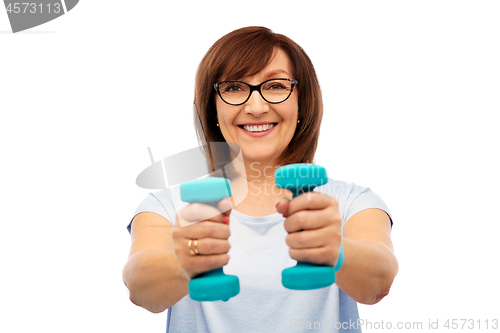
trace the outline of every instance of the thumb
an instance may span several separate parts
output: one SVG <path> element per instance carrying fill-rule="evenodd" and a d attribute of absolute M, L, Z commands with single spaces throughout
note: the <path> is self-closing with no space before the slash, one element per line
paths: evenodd
<path fill-rule="evenodd" d="M 231 214 L 232 206 L 231 200 L 229 198 L 225 198 L 220 201 L 219 202 L 217 206 L 220 211 L 224 213 L 222 214 L 228 216 Z"/>
<path fill-rule="evenodd" d="M 285 217 L 287 217 L 287 214 L 290 202 L 290 199 L 289 199 L 285 197 L 281 197 L 276 200 L 275 204 L 277 212 L 281 214 Z"/>

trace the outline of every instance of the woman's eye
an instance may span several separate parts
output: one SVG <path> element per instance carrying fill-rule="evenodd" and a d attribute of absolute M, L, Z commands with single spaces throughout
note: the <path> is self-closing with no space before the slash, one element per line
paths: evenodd
<path fill-rule="evenodd" d="M 283 85 L 284 84 L 279 83 L 273 83 L 271 84 L 265 89 L 270 90 L 283 90 L 287 88 Z"/>
<path fill-rule="evenodd" d="M 246 90 L 245 86 L 243 84 L 235 82 L 231 83 L 227 83 L 221 86 L 221 91 L 224 93 L 236 93 L 241 92 Z"/>
<path fill-rule="evenodd" d="M 230 86 L 225 89 L 226 92 L 236 92 L 241 90 L 241 88 L 239 86 L 235 85 L 231 86 Z"/>

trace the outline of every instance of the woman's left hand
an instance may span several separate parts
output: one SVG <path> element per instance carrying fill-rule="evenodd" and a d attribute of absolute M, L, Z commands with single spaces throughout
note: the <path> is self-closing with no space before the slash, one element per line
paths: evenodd
<path fill-rule="evenodd" d="M 302 262 L 306 262 L 323 265 L 335 266 L 339 256 L 341 240 L 341 217 L 338 208 L 338 203 L 336 199 L 328 195 L 316 192 L 310 192 L 299 195 L 292 200 L 285 198 L 279 199 L 276 203 L 276 210 L 286 218 L 284 225 L 285 229 L 288 233 L 285 241 L 290 248 L 289 253 L 292 259 Z"/>

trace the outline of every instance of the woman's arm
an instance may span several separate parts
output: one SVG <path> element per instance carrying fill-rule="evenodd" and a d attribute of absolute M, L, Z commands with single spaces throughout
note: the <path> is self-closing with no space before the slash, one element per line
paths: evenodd
<path fill-rule="evenodd" d="M 277 211 L 286 217 L 284 227 L 288 233 L 286 240 L 289 250 L 290 256 L 298 261 L 309 262 L 314 264 L 335 266 L 338 259 L 341 241 L 345 252 L 344 262 L 337 274 L 336 284 L 348 295 L 358 302 L 366 304 L 375 304 L 387 295 L 398 270 L 398 264 L 394 254 L 390 234 L 391 227 L 388 215 L 380 209 L 368 209 L 357 213 L 348 220 L 344 227 L 343 238 L 341 234 L 341 217 L 339 212 L 337 200 L 327 195 L 314 192 L 310 192 L 299 196 L 290 201 L 285 198 L 279 199 L 276 204 Z"/>
<path fill-rule="evenodd" d="M 133 220 L 131 229 L 132 243 L 128 260 L 123 270 L 123 280 L 130 292 L 130 298 L 133 303 L 146 309 L 151 312 L 156 313 L 162 312 L 176 303 L 188 293 L 188 279 L 182 270 L 174 251 L 173 239 L 171 234 L 173 226 L 170 222 L 161 216 L 154 213 L 145 212 L 137 215 Z"/>
<path fill-rule="evenodd" d="M 388 294 L 393 281 L 398 271 L 398 263 L 393 251 L 391 236 L 391 224 L 388 215 L 380 209 L 368 209 L 360 212 L 351 217 L 345 224 L 342 241 L 345 253 L 343 266 L 337 273 L 337 279 L 336 284 L 348 295 L 358 302 L 366 304 L 375 304 Z"/>

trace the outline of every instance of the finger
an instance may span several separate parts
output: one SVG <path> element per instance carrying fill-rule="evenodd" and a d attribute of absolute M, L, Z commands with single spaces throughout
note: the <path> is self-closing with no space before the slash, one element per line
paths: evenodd
<path fill-rule="evenodd" d="M 231 214 L 232 208 L 232 204 L 230 199 L 228 198 L 224 198 L 218 202 L 217 207 L 223 214 L 223 215 L 228 216 Z"/>
<path fill-rule="evenodd" d="M 285 197 L 282 197 L 277 200 L 276 200 L 275 204 L 277 212 L 281 214 L 285 217 L 287 217 L 287 213 L 290 202 L 290 199 L 289 199 Z"/>
<path fill-rule="evenodd" d="M 331 209 L 324 209 L 322 210 L 304 210 L 298 211 L 291 215 L 287 217 L 284 223 L 284 228 L 288 233 L 292 233 L 297 232 L 303 230 L 308 230 L 322 228 L 331 225 L 341 225 L 341 219 L 340 215 L 337 210 Z"/>
<path fill-rule="evenodd" d="M 183 239 L 197 239 L 208 238 L 223 239 L 227 240 L 230 235 L 230 229 L 228 225 L 222 223 L 207 221 L 203 221 L 182 228 L 178 227 L 174 227 L 172 231 L 172 236 L 177 243 Z"/>
<path fill-rule="evenodd" d="M 211 238 L 204 238 L 200 239 L 192 240 L 191 244 L 189 240 L 186 239 L 186 249 L 185 253 L 188 255 L 205 255 L 203 256 L 218 254 L 223 254 L 229 252 L 231 246 L 227 240 Z M 192 250 L 195 254 L 191 253 Z"/>
<path fill-rule="evenodd" d="M 215 222 L 222 222 L 222 211 L 219 209 L 210 205 L 202 203 L 190 203 L 179 212 L 180 222 L 184 222 L 186 224 L 190 224 L 208 220 Z"/>
<path fill-rule="evenodd" d="M 202 256 L 202 255 L 191 256 L 185 260 L 182 266 L 186 274 L 190 279 L 202 273 L 219 268 L 224 266 L 228 264 L 230 257 L 226 252 L 225 254 L 218 254 Z"/>
<path fill-rule="evenodd" d="M 338 259 L 340 251 L 340 245 L 335 248 L 325 246 L 312 248 L 302 249 L 296 249 L 290 248 L 289 253 L 291 258 L 301 262 L 306 262 L 318 265 L 323 265 L 334 266 Z"/>
<path fill-rule="evenodd" d="M 336 199 L 328 195 L 322 193 L 314 192 L 307 192 L 309 193 L 304 193 L 298 196 L 291 201 L 287 211 L 287 215 L 288 217 L 298 211 L 305 210 L 320 210 L 330 206 L 338 207 L 338 203 Z"/>
<path fill-rule="evenodd" d="M 322 229 L 307 230 L 296 232 L 291 233 L 287 235 L 285 239 L 287 245 L 291 248 L 297 249 L 314 248 L 322 246 L 328 244 L 327 237 L 330 233 L 324 230 L 328 228 L 320 228 Z"/>
<path fill-rule="evenodd" d="M 306 262 L 319 265 L 323 265 L 327 264 L 327 252 L 326 248 L 322 247 L 315 247 L 317 248 L 297 249 L 290 248 L 289 253 L 291 258 L 301 262 Z"/>

